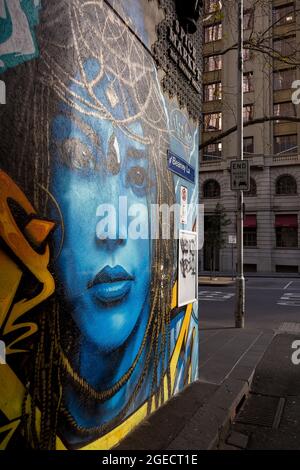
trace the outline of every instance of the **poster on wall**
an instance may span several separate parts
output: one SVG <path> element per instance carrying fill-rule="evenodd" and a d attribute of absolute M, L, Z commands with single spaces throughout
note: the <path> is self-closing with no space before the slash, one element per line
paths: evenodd
<path fill-rule="evenodd" d="M 184 306 L 197 300 L 197 295 L 198 285 L 197 278 L 198 280 L 197 271 L 197 234 L 198 233 L 184 230 L 180 230 L 179 235 L 178 264 L 178 307 Z"/>

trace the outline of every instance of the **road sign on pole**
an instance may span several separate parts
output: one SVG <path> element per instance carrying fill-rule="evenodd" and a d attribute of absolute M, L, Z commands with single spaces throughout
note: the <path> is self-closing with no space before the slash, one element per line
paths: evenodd
<path fill-rule="evenodd" d="M 241 191 L 250 191 L 250 179 L 249 162 L 246 160 L 235 160 L 231 162 L 231 190 Z"/>
<path fill-rule="evenodd" d="M 229 235 L 228 238 L 228 242 L 229 244 L 233 244 L 233 245 L 237 243 L 237 240 L 236 235 Z"/>

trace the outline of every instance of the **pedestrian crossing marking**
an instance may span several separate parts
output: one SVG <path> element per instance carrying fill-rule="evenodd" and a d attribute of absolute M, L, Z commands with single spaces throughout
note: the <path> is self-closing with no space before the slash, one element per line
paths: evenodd
<path fill-rule="evenodd" d="M 229 300 L 236 294 L 232 293 L 226 293 L 218 291 L 199 291 L 199 300 L 210 301 L 217 301 L 221 302 Z"/>
<path fill-rule="evenodd" d="M 285 306 L 300 307 L 300 293 L 291 293 L 285 292 L 278 302 L 277 303 L 278 305 Z"/>

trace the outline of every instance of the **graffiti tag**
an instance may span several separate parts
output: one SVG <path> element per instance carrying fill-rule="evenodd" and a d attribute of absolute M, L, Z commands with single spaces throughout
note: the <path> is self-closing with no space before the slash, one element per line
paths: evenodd
<path fill-rule="evenodd" d="M 27 60 L 29 60 L 37 56 L 38 52 L 35 41 L 34 28 L 38 21 L 38 11 L 40 7 L 40 0 L 29 0 L 25 1 L 17 0 L 0 0 L 0 23 L 1 27 L 0 32 L 0 72 L 4 71 L 9 67 L 13 67 Z"/>

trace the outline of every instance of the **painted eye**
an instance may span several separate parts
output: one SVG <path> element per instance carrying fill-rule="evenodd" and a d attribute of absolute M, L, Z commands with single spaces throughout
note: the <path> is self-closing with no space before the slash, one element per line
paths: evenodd
<path fill-rule="evenodd" d="M 144 188 L 146 184 L 147 180 L 147 177 L 145 171 L 142 167 L 132 167 L 129 171 L 127 176 L 127 180 L 129 184 L 133 187 L 140 188 Z"/>
<path fill-rule="evenodd" d="M 126 180 L 128 185 L 130 185 L 134 193 L 139 197 L 143 197 L 150 188 L 149 187 L 149 179 L 145 170 L 143 167 L 136 166 L 131 168 L 130 168 L 127 174 Z"/>
<path fill-rule="evenodd" d="M 60 148 L 61 152 L 61 158 L 63 162 L 70 168 L 79 170 L 90 169 L 96 169 L 96 163 L 95 159 L 93 155 L 86 145 L 78 139 L 74 138 L 69 138 L 62 143 Z"/>

